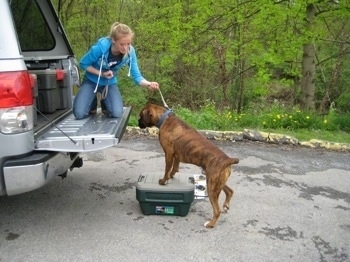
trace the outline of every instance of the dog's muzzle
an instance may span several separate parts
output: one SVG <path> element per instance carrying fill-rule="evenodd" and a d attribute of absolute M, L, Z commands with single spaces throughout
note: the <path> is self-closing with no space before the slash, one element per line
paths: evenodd
<path fill-rule="evenodd" d="M 147 127 L 146 126 L 143 122 L 141 118 L 138 120 L 138 124 L 139 128 L 143 129 Z"/>

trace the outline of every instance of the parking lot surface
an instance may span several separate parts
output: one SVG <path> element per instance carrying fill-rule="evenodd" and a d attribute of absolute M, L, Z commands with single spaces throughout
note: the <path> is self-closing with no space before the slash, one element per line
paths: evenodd
<path fill-rule="evenodd" d="M 208 198 L 194 200 L 187 216 L 144 215 L 136 198 L 136 186 L 139 175 L 145 172 L 162 172 L 164 168 L 164 154 L 156 138 L 127 136 L 117 147 L 84 155 L 84 166 L 69 173 L 66 179 L 56 178 L 48 185 L 38 190 L 21 195 L 9 197 L 0 197 L 0 261 L 209 261 L 350 261 L 350 154 L 316 149 L 251 142 L 214 142 L 229 155 L 240 158 L 240 163 L 234 166 L 228 184 L 235 192 L 229 212 L 221 215 L 215 229 L 207 229 L 203 225 L 213 214 Z M 179 170 L 184 173 L 199 174 L 200 168 L 184 163 Z"/>

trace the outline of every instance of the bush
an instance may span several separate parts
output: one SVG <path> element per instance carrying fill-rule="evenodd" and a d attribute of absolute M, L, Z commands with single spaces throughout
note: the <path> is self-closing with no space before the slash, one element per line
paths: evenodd
<path fill-rule="evenodd" d="M 200 111 L 192 111 L 187 108 L 179 106 L 172 108 L 177 116 L 196 129 L 201 130 L 234 131 L 239 131 L 245 128 L 284 133 L 295 136 L 297 133 L 302 139 L 313 138 L 325 139 L 329 141 L 337 140 L 343 142 L 349 141 L 350 133 L 350 113 L 342 114 L 335 109 L 331 109 L 328 115 L 322 116 L 318 115 L 314 112 L 304 112 L 296 108 L 288 108 L 281 106 L 274 105 L 267 109 L 259 111 L 248 111 L 239 115 L 228 108 L 217 110 L 214 102 L 208 101 L 206 105 L 202 107 Z M 138 118 L 139 110 L 134 110 L 128 124 L 134 126 L 138 126 Z"/>
<path fill-rule="evenodd" d="M 300 129 L 315 130 L 341 131 L 350 132 L 350 114 L 342 114 L 336 113 L 333 109 L 327 116 L 321 116 L 313 112 L 304 112 L 296 108 L 289 109 L 282 107 L 274 106 L 269 109 L 266 109 L 259 112 L 248 112 L 240 114 L 233 112 L 227 108 L 219 111 L 215 109 L 215 104 L 211 102 L 204 106 L 203 106 L 199 112 L 193 112 L 188 109 L 181 107 L 176 108 L 175 112 L 178 116 L 197 129 L 208 129 L 225 131 L 230 130 L 234 130 L 244 128 L 269 129 L 283 129 L 292 131 Z"/>

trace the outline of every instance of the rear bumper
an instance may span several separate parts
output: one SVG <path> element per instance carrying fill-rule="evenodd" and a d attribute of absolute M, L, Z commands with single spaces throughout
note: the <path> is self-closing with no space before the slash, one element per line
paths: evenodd
<path fill-rule="evenodd" d="M 77 154 L 54 152 L 35 152 L 34 154 L 18 159 L 13 159 L 5 161 L 3 169 L 4 178 L 5 192 L 0 192 L 0 194 L 15 195 L 31 191 L 40 188 L 46 184 L 54 177 L 65 173 L 72 165 L 78 156 Z"/>

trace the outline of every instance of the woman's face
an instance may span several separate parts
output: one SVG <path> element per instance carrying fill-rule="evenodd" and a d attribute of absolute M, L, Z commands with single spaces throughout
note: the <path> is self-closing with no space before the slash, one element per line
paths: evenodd
<path fill-rule="evenodd" d="M 126 36 L 122 38 L 118 39 L 120 40 L 115 41 L 115 45 L 116 51 L 117 51 L 123 54 L 127 53 L 130 45 L 131 45 L 132 40 L 132 36 L 130 35 L 131 36 Z"/>

